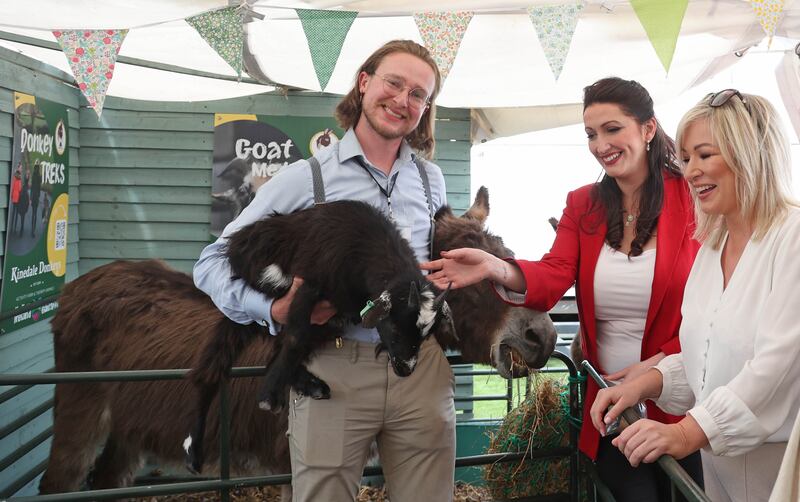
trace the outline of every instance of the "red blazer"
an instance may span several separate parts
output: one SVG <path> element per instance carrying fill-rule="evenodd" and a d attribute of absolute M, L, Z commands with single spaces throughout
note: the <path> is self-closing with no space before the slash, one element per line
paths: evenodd
<path fill-rule="evenodd" d="M 597 339 L 594 298 L 594 282 L 595 268 L 606 234 L 605 214 L 602 210 L 589 213 L 592 184 L 569 193 L 567 204 L 558 226 L 556 239 L 550 251 L 539 261 L 516 260 L 526 278 L 527 288 L 525 307 L 543 311 L 550 310 L 570 287 L 575 284 L 585 356 L 598 371 L 605 373 L 598 360 Z M 693 239 L 694 225 L 693 205 L 685 179 L 678 177 L 664 177 L 664 202 L 657 226 L 656 260 L 651 295 L 642 343 L 641 361 L 661 352 L 668 355 L 681 351 L 678 336 L 681 320 L 681 308 L 684 286 L 700 244 Z M 599 442 L 599 434 L 591 423 L 588 412 L 599 389 L 590 377 L 587 386 L 579 448 L 592 459 L 596 458 Z M 681 418 L 665 413 L 648 401 L 648 417 L 666 423 L 675 423 Z"/>

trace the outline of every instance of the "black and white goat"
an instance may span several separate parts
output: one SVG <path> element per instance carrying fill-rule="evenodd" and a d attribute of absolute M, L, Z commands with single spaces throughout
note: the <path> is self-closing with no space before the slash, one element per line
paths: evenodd
<path fill-rule="evenodd" d="M 435 331 L 455 333 L 449 308 L 445 301 L 446 292 L 436 293 L 420 271 L 412 249 L 393 224 L 380 212 L 368 204 L 356 201 L 335 201 L 285 215 L 275 215 L 246 226 L 231 236 L 226 250 L 233 274 L 269 297 L 276 298 L 286 294 L 296 276 L 304 280 L 295 293 L 286 324 L 275 340 L 279 346 L 272 361 L 267 362 L 267 373 L 258 399 L 260 408 L 277 412 L 286 407 L 289 387 L 316 400 L 330 398 L 330 390 L 326 383 L 308 371 L 305 366 L 315 348 L 332 339 L 351 323 L 377 329 L 381 341 L 377 350 L 387 350 L 395 374 L 405 377 L 413 372 L 421 342 Z M 220 379 L 227 372 L 247 341 L 242 338 L 243 327 L 225 319 L 219 325 L 219 337 L 207 347 L 193 378 L 198 387 L 198 421 L 193 432 L 184 443 L 189 467 L 197 472 L 202 465 L 203 455 L 199 447 L 203 442 L 206 415 Z M 336 315 L 323 326 L 311 325 L 313 306 L 322 299 L 328 300 L 336 309 Z"/>

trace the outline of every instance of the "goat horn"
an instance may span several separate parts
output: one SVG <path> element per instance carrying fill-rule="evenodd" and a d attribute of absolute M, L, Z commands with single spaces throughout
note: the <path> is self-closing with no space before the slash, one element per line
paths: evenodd
<path fill-rule="evenodd" d="M 451 289 L 452 283 L 450 281 L 447 288 L 435 298 L 433 306 L 433 311 L 439 311 L 444 303 L 447 295 Z"/>
<path fill-rule="evenodd" d="M 413 309 L 418 307 L 420 304 L 420 299 L 418 287 L 416 281 L 411 281 L 408 302 L 409 307 Z"/>

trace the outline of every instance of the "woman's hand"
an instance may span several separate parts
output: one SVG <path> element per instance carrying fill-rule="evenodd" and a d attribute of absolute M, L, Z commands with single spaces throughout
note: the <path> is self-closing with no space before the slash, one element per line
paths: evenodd
<path fill-rule="evenodd" d="M 590 410 L 590 417 L 595 428 L 604 436 L 606 435 L 606 427 L 619 417 L 624 410 L 637 404 L 641 401 L 641 396 L 636 386 L 625 384 L 620 384 L 599 391 Z"/>
<path fill-rule="evenodd" d="M 618 418 L 624 410 L 644 400 L 658 397 L 661 393 L 663 382 L 663 376 L 660 371 L 651 368 L 637 378 L 629 378 L 624 383 L 605 389 L 600 390 L 591 408 L 590 413 L 593 425 L 602 435 L 606 435 L 606 426 Z"/>
<path fill-rule="evenodd" d="M 275 322 L 282 324 L 286 324 L 290 308 L 296 292 L 299 287 L 303 284 L 304 280 L 298 277 L 294 277 L 292 285 L 287 293 L 281 297 L 273 301 L 270 314 Z M 337 313 L 336 309 L 328 300 L 321 300 L 315 305 L 311 315 L 311 324 L 318 325 L 324 324 Z"/>
<path fill-rule="evenodd" d="M 420 264 L 420 269 L 432 271 L 426 278 L 440 289 L 445 289 L 452 283 L 451 287 L 456 289 L 472 285 L 486 279 L 493 279 L 493 272 L 498 266 L 498 262 L 505 265 L 505 262 L 482 250 L 471 248 L 461 248 L 448 251 L 442 251 L 440 259 Z"/>
<path fill-rule="evenodd" d="M 707 444 L 707 439 L 697 422 L 688 414 L 681 422 L 674 424 L 664 424 L 652 420 L 642 419 L 629 426 L 624 430 L 612 442 L 628 459 L 632 467 L 637 467 L 641 462 L 648 463 L 653 463 L 662 455 L 666 454 L 678 459 L 682 459 Z"/>
<path fill-rule="evenodd" d="M 651 368 L 667 356 L 662 352 L 659 353 L 643 361 L 631 365 L 619 371 L 608 375 L 604 375 L 604 379 L 611 381 L 629 381 L 633 380 L 639 376 L 644 374 Z"/>

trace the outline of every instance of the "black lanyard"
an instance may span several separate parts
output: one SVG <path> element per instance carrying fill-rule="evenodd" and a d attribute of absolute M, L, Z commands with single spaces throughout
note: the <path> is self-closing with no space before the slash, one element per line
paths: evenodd
<path fill-rule="evenodd" d="M 367 173 L 375 183 L 379 190 L 386 198 L 389 216 L 390 220 L 394 221 L 391 200 L 392 193 L 396 185 L 397 177 L 399 172 L 395 173 L 393 177 L 387 180 L 387 188 L 384 188 L 371 172 L 369 168 L 361 157 L 356 157 L 357 162 Z"/>

